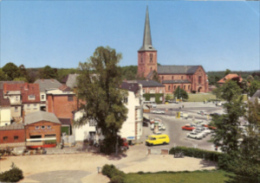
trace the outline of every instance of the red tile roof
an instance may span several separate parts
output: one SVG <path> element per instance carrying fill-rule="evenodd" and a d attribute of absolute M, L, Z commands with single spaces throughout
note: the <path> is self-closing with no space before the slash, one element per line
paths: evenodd
<path fill-rule="evenodd" d="M 36 83 L 32 84 L 28 83 L 18 84 L 12 84 L 4 83 L 4 91 L 5 95 L 8 91 L 20 91 L 22 96 L 22 103 L 39 103 L 40 101 L 40 95 L 39 84 Z M 31 96 L 32 96 L 30 100 L 29 97 Z"/>
<path fill-rule="evenodd" d="M 239 82 L 242 82 L 243 81 L 242 77 L 236 74 L 229 74 L 227 75 L 223 78 L 216 83 L 218 83 L 222 84 L 226 82 L 228 80 L 233 80 L 239 78 Z"/>

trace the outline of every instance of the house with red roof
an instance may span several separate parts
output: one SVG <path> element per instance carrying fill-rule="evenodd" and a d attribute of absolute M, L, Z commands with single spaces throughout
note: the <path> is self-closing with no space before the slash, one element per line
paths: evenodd
<path fill-rule="evenodd" d="M 236 74 L 229 74 L 227 75 L 223 78 L 217 82 L 220 86 L 224 84 L 226 81 L 231 80 L 238 81 L 236 82 L 241 83 L 243 81 L 242 77 Z"/>
<path fill-rule="evenodd" d="M 3 88 L 4 97 L 9 98 L 11 106 L 11 115 L 14 119 L 15 121 L 20 120 L 25 115 L 34 112 L 40 111 L 40 95 L 39 84 L 24 83 L 20 83 L 14 84 L 4 83 Z"/>

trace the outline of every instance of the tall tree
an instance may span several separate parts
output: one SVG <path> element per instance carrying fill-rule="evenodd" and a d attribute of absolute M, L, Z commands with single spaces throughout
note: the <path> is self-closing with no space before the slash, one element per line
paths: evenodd
<path fill-rule="evenodd" d="M 7 79 L 7 77 L 5 73 L 3 72 L 1 68 L 0 69 L 0 81 L 3 81 Z"/>
<path fill-rule="evenodd" d="M 231 70 L 227 69 L 226 68 L 225 75 L 225 76 L 231 73 Z"/>
<path fill-rule="evenodd" d="M 7 76 L 8 78 L 8 80 L 13 80 L 15 78 L 20 76 L 19 68 L 14 64 L 14 63 L 10 62 L 6 64 L 2 69 Z"/>
<path fill-rule="evenodd" d="M 182 89 L 178 86 L 176 90 L 173 92 L 175 98 L 176 97 L 178 99 L 182 99 L 180 98 L 184 99 L 188 99 L 188 95 L 186 91 Z"/>
<path fill-rule="evenodd" d="M 122 82 L 122 78 L 120 68 L 117 66 L 122 56 L 121 54 L 117 54 L 115 50 L 108 47 L 98 47 L 90 58 L 88 62 L 79 64 L 79 68 L 78 87 L 78 95 L 81 100 L 86 101 L 86 105 L 81 105 L 85 112 L 84 116 L 78 121 L 74 124 L 80 126 L 85 124 L 88 120 L 92 119 L 96 120 L 97 124 L 97 129 L 100 129 L 105 138 L 104 141 L 104 146 L 106 150 L 106 153 L 110 153 L 114 151 L 116 143 L 117 133 L 126 119 L 127 109 L 124 105 L 122 100 L 127 93 L 119 89 Z"/>
<path fill-rule="evenodd" d="M 52 68 L 48 65 L 44 67 L 44 68 L 40 70 L 40 78 L 45 79 L 57 79 L 58 74 L 57 73 L 57 69 Z"/>

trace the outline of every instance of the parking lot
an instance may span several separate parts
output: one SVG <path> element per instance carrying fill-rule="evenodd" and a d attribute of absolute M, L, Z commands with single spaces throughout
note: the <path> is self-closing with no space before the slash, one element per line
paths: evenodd
<path fill-rule="evenodd" d="M 170 138 L 170 143 L 167 145 L 161 145 L 150 147 L 148 148 L 170 148 L 174 146 L 184 146 L 204 149 L 209 150 L 216 150 L 212 142 L 209 142 L 213 133 L 207 134 L 200 139 L 190 138 L 186 135 L 192 131 L 181 130 L 183 129 L 181 128 L 187 124 L 195 124 L 199 123 L 203 124 L 207 124 L 212 120 L 209 114 L 214 113 L 222 114 L 225 112 L 221 106 L 217 106 L 213 103 L 201 103 L 195 102 L 197 103 L 189 103 L 169 104 L 165 104 L 157 105 L 156 108 L 153 108 L 152 111 L 165 111 L 165 113 L 161 113 L 163 112 L 145 114 L 150 120 L 155 119 L 162 122 L 165 126 L 165 130 L 160 131 L 164 134 L 167 134 Z M 149 137 L 147 136 L 155 133 L 151 129 L 150 124 L 148 127 L 144 127 L 144 136 Z M 183 117 L 177 118 L 176 116 L 177 112 L 182 112 Z M 204 111 L 201 114 L 200 111 Z"/>

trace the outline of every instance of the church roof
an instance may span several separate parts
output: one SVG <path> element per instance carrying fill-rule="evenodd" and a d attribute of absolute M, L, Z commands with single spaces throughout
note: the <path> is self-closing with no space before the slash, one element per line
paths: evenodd
<path fill-rule="evenodd" d="M 160 83 L 153 80 L 137 80 L 137 81 L 140 85 L 141 83 L 143 87 L 164 87 L 164 85 Z"/>
<path fill-rule="evenodd" d="M 150 28 L 149 14 L 148 10 L 148 6 L 147 5 L 146 13 L 145 24 L 144 31 L 143 44 L 141 48 L 140 47 L 139 51 L 156 51 L 154 47 L 152 45 L 151 33 Z"/>
<path fill-rule="evenodd" d="M 184 83 L 192 83 L 188 80 L 163 80 L 162 83 L 165 84 L 171 84 Z"/>
<path fill-rule="evenodd" d="M 158 66 L 157 69 L 157 73 L 160 74 L 194 74 L 196 71 L 200 66 L 200 65 L 193 66 L 189 66 L 173 65 L 165 65 L 161 66 Z"/>

